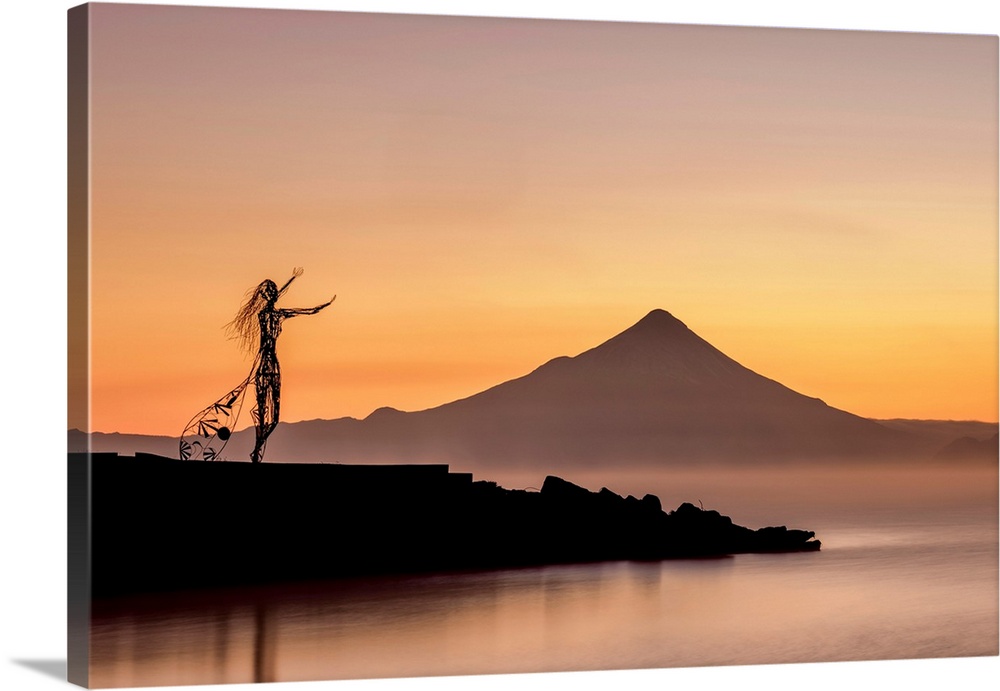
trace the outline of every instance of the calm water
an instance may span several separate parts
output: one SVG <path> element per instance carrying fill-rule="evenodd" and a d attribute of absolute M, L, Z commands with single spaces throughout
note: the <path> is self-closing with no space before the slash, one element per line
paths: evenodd
<path fill-rule="evenodd" d="M 609 485 L 607 472 L 563 475 L 594 490 L 605 484 L 619 493 L 658 493 L 668 509 L 687 499 L 717 509 L 750 527 L 779 524 L 815 530 L 824 545 L 818 554 L 744 555 L 722 559 L 635 563 L 625 562 L 325 583 L 119 600 L 100 604 L 94 614 L 91 684 L 99 687 L 413 676 L 845 660 L 996 655 L 998 651 L 997 469 L 927 470 L 857 469 L 803 473 L 719 470 L 652 475 L 647 471 L 620 472 Z M 507 487 L 539 485 L 540 477 L 491 474 Z"/>

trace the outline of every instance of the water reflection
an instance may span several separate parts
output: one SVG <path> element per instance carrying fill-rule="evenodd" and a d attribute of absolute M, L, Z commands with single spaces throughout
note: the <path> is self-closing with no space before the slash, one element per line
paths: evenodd
<path fill-rule="evenodd" d="M 271 609 L 262 602 L 258 602 L 255 607 L 255 631 L 253 651 L 254 663 L 253 681 L 259 683 L 277 681 L 274 671 L 276 639 L 274 625 L 269 614 Z"/>
<path fill-rule="evenodd" d="M 352 678 L 716 664 L 996 653 L 996 570 L 981 562 L 977 578 L 951 570 L 949 579 L 933 573 L 890 579 L 902 564 L 891 559 L 852 576 L 818 563 L 823 553 L 652 564 L 625 562 L 512 571 L 250 589 L 235 593 L 190 595 L 190 600 L 137 598 L 95 608 L 93 682 L 97 687 Z"/>
<path fill-rule="evenodd" d="M 230 628 L 229 617 L 222 613 L 218 613 L 214 618 L 215 624 L 214 647 L 215 653 L 213 683 L 223 683 L 225 680 L 225 672 L 229 649 L 229 634 Z"/>
<path fill-rule="evenodd" d="M 744 555 L 720 559 L 660 562 L 622 562 L 327 582 L 119 599 L 94 603 L 91 684 L 106 687 L 470 674 L 940 656 L 995 655 L 998 651 L 997 514 L 994 489 L 993 501 L 901 504 L 887 516 L 883 504 L 838 515 L 832 506 L 818 504 L 811 509 L 826 522 L 823 552 L 785 555 Z"/>

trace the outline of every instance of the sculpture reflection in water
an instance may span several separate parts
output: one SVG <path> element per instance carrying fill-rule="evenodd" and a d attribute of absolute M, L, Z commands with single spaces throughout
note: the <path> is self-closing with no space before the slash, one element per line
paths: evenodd
<path fill-rule="evenodd" d="M 279 288 L 273 280 L 265 280 L 246 294 L 247 298 L 227 328 L 230 337 L 238 342 L 243 351 L 256 355 L 250 373 L 241 383 L 194 416 L 186 426 L 181 436 L 179 450 L 181 460 L 216 460 L 231 437 L 240 415 L 247 389 L 252 381 L 256 394 L 256 401 L 252 413 L 256 434 L 251 460 L 256 464 L 262 460 L 267 440 L 279 421 L 281 384 L 280 367 L 276 352 L 276 341 L 281 332 L 284 320 L 295 316 L 316 314 L 334 302 L 336 295 L 326 303 L 310 308 L 278 308 L 276 303 L 293 281 L 304 272 L 297 267 L 286 283 Z"/>

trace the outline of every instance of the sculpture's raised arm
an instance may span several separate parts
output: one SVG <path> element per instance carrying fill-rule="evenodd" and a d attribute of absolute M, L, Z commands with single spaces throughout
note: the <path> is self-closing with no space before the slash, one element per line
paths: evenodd
<path fill-rule="evenodd" d="M 295 278 L 299 277 L 304 273 L 304 269 L 300 267 L 293 268 L 292 276 L 288 280 L 278 291 L 279 298 L 288 288 Z"/>
<path fill-rule="evenodd" d="M 291 308 L 279 309 L 278 311 L 281 316 L 287 318 L 300 315 L 307 315 L 316 314 L 331 304 L 336 298 L 336 294 L 327 302 L 312 308 Z"/>

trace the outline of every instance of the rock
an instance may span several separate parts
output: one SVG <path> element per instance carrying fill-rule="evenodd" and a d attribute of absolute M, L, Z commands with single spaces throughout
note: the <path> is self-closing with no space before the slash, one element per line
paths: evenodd
<path fill-rule="evenodd" d="M 659 512 L 662 511 L 662 507 L 660 499 L 655 495 L 647 494 L 643 496 L 641 502 L 645 508 Z"/>

